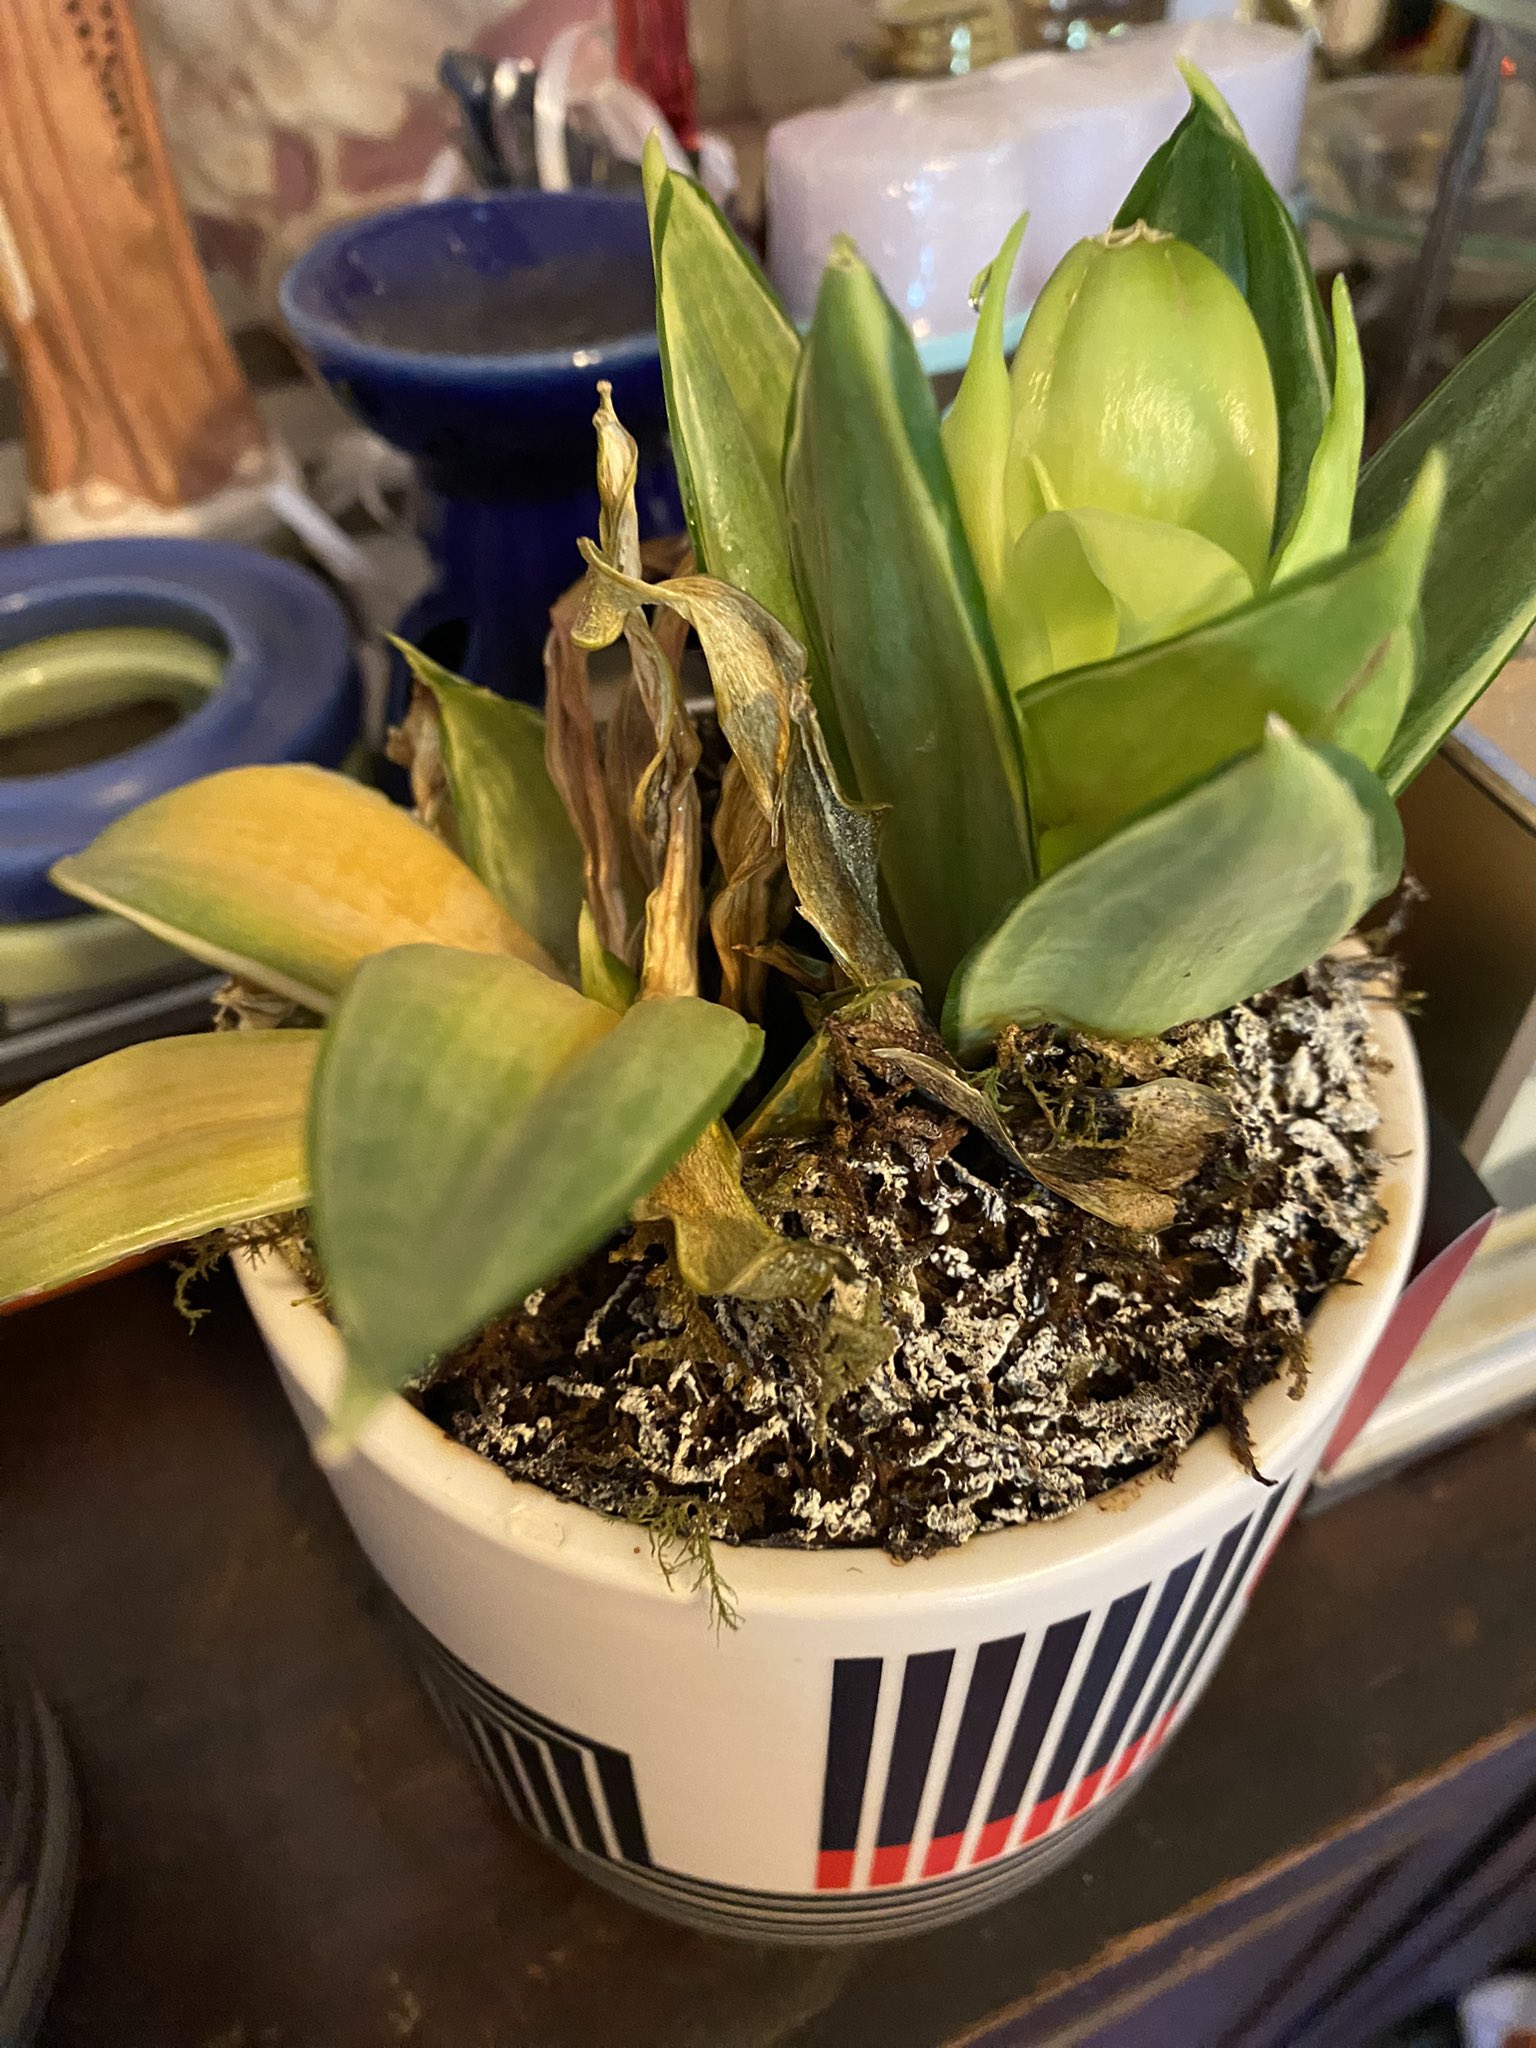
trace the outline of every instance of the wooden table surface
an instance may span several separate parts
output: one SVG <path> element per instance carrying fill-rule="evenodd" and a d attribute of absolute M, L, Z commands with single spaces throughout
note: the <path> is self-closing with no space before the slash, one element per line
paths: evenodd
<path fill-rule="evenodd" d="M 843 1953 L 777 1951 L 675 1931 L 595 1891 L 495 1814 L 414 1686 L 371 1578 L 307 1453 L 233 1288 L 214 1285 L 216 1315 L 190 1336 L 172 1311 L 165 1272 L 147 1270 L 0 1324 L 0 1633 L 30 1660 L 62 1714 L 78 1764 L 86 1819 L 81 1896 L 45 2048 L 771 2048 L 932 2048 L 955 2041 L 1056 1974 L 1085 1967 L 1214 1890 L 1298 1849 L 1532 1715 L 1536 1699 L 1536 1425 L 1519 1419 L 1385 1486 L 1303 1521 L 1288 1535 L 1216 1682 L 1138 1801 L 1068 1869 L 961 1929 Z"/>

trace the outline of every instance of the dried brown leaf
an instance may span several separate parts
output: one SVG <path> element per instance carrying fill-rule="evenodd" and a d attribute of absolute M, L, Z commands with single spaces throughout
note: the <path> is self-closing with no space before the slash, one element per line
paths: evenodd
<path fill-rule="evenodd" d="M 631 692 L 641 702 L 652 733 L 652 751 L 635 784 L 630 806 L 651 888 L 646 902 L 642 992 L 648 996 L 681 996 L 698 994 L 698 934 L 702 910 L 701 817 L 695 774 L 702 749 L 684 702 L 675 667 L 660 645 L 639 602 L 623 610 L 621 623 L 631 660 Z M 624 590 L 645 591 L 635 496 L 639 449 L 613 411 L 610 385 L 603 382 L 596 417 L 603 556 L 622 572 Z M 627 725 L 628 749 L 638 736 Z"/>
<path fill-rule="evenodd" d="M 638 964 L 633 924 L 624 884 L 624 860 L 603 774 L 592 710 L 587 656 L 573 636 L 585 589 L 583 583 L 564 595 L 551 610 L 551 629 L 545 645 L 547 764 L 582 846 L 586 898 L 602 947 L 632 968 Z"/>
<path fill-rule="evenodd" d="M 722 970 L 721 1001 L 748 1016 L 760 1017 L 773 940 L 783 930 L 790 912 L 783 850 L 775 845 L 768 820 L 760 808 L 738 761 L 733 756 L 726 766 L 712 831 L 724 878 L 710 905 L 710 927 Z"/>
<path fill-rule="evenodd" d="M 1149 1187 L 1169 1192 L 1184 1185 L 1200 1171 L 1217 1145 L 1231 1134 L 1235 1123 L 1231 1107 L 1216 1090 L 1185 1078 L 1167 1076 L 1113 1092 L 1117 1105 L 1129 1118 L 1128 1133 L 1113 1150 L 1117 1171 Z"/>
<path fill-rule="evenodd" d="M 413 679 L 410 703 L 403 721 L 388 732 L 385 749 L 388 761 L 408 771 L 413 805 L 418 819 L 456 850 L 460 850 L 453 820 L 452 802 L 442 750 L 440 713 L 432 693 Z"/>

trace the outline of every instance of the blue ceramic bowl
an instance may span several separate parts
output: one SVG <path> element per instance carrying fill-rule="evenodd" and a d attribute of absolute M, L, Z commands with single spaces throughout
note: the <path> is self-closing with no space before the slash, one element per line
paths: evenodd
<path fill-rule="evenodd" d="M 305 570 L 245 548 L 193 539 L 125 538 L 49 544 L 0 551 L 0 652 L 59 635 L 105 628 L 150 627 L 190 634 L 223 655 L 223 682 L 197 709 L 159 736 L 88 765 L 13 779 L 0 776 L 0 922 L 34 921 L 84 913 L 84 906 L 58 892 L 47 879 L 51 863 L 82 848 L 121 814 L 187 781 L 233 766 L 293 760 L 339 765 L 357 734 L 359 694 L 346 615 L 328 589 Z"/>
<path fill-rule="evenodd" d="M 288 328 L 350 409 L 384 438 L 419 461 L 431 486 L 449 498 L 534 497 L 590 480 L 593 459 L 590 423 L 599 378 L 611 379 L 619 413 L 641 441 L 663 430 L 665 413 L 659 350 L 653 325 L 585 346 L 485 354 L 439 353 L 372 340 L 381 299 L 418 303 L 429 296 L 451 322 L 455 303 L 471 307 L 485 280 L 535 265 L 610 257 L 617 271 L 651 264 L 645 204 L 638 195 L 585 190 L 562 193 L 520 191 L 456 198 L 388 211 L 336 229 L 292 265 L 279 290 Z"/>

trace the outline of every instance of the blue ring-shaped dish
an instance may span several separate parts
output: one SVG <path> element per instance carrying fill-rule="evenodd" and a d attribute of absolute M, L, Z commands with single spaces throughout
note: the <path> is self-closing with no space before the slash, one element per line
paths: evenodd
<path fill-rule="evenodd" d="M 180 723 L 147 742 L 78 769 L 0 780 L 0 920 L 20 922 L 55 918 L 84 909 L 47 880 L 53 862 L 84 847 L 119 815 L 183 783 L 234 766 L 293 761 L 340 765 L 357 734 L 360 692 L 345 613 L 331 592 L 309 573 L 289 563 L 232 545 L 193 540 L 144 538 L 47 544 L 0 553 L 0 652 L 51 635 L 106 627 L 151 626 L 190 632 L 224 651 L 222 685 Z"/>

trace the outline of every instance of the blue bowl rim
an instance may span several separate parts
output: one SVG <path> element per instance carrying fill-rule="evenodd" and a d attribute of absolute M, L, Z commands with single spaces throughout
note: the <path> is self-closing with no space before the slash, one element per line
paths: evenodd
<path fill-rule="evenodd" d="M 340 223 L 311 244 L 286 270 L 277 286 L 280 311 L 295 340 L 326 365 L 346 363 L 355 367 L 461 381 L 518 381 L 571 372 L 638 369 L 659 361 L 660 345 L 655 328 L 586 348 L 485 355 L 426 352 L 360 341 L 343 326 L 298 305 L 296 292 L 309 270 L 363 236 L 387 229 L 405 217 L 472 208 L 514 206 L 532 199 L 549 202 L 577 196 L 585 203 L 642 213 L 646 204 L 640 194 L 582 188 L 569 194 L 525 190 L 454 195 L 440 200 L 411 202 Z"/>

